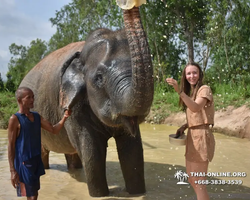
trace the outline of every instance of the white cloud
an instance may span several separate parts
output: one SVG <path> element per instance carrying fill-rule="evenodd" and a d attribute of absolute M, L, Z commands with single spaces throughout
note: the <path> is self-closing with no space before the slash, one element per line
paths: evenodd
<path fill-rule="evenodd" d="M 24 0 L 1 0 L 0 9 L 0 68 L 0 72 L 5 80 L 6 78 L 5 76 L 8 70 L 8 63 L 10 59 L 9 46 L 13 43 L 20 45 L 28 46 L 32 40 L 34 40 L 38 38 L 43 40 L 48 41 L 55 32 L 56 28 L 51 25 L 49 18 L 55 16 L 55 11 L 61 9 L 61 7 L 72 1 L 70 0 L 34 0 L 30 1 Z"/>
<path fill-rule="evenodd" d="M 6 50 L 0 50 L 0 57 L 4 57 L 8 56 L 8 51 Z"/>

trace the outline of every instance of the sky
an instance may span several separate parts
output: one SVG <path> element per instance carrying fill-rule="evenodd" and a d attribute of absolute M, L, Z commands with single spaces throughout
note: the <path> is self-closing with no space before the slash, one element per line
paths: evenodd
<path fill-rule="evenodd" d="M 56 31 L 56 27 L 52 27 L 52 25 L 48 18 L 55 17 L 55 13 L 61 9 L 65 5 L 71 2 L 73 0 L 0 0 L 0 64 L 0 72 L 3 80 L 6 80 L 6 74 L 8 70 L 8 63 L 11 57 L 9 50 L 9 46 L 13 43 L 17 45 L 29 46 L 31 41 L 38 38 L 45 41 L 49 41 L 51 37 Z"/>

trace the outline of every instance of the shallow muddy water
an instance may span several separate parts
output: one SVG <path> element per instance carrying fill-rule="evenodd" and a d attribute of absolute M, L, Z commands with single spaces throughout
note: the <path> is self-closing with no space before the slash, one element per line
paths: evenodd
<path fill-rule="evenodd" d="M 46 175 L 41 177 L 41 189 L 39 192 L 39 200 L 83 200 L 102 199 L 111 200 L 124 200 L 128 199 L 133 200 L 178 200 L 182 199 L 187 200 L 196 200 L 194 191 L 189 184 L 182 185 L 177 184 L 178 180 L 174 175 L 178 171 L 185 172 L 185 161 L 184 156 L 185 146 L 175 146 L 170 144 L 168 140 L 168 135 L 174 133 L 178 127 L 174 127 L 163 125 L 158 125 L 142 124 L 141 129 L 144 150 L 145 170 L 145 177 L 147 193 L 140 196 L 131 196 L 124 191 L 124 182 L 118 160 L 115 143 L 113 139 L 109 139 L 109 146 L 107 150 L 107 177 L 110 190 L 110 196 L 103 198 L 93 198 L 89 196 L 86 183 L 83 169 L 68 171 L 66 166 L 66 162 L 63 154 L 57 154 L 52 152 L 50 155 L 50 169 L 46 171 Z M 215 157 L 209 166 L 208 172 L 216 174 L 208 179 L 214 183 L 207 186 L 209 193 L 211 199 L 231 200 L 250 199 L 250 141 L 248 140 L 225 136 L 221 134 L 215 133 L 216 145 Z M 0 200 L 4 200 L 27 199 L 25 198 L 17 198 L 16 193 L 10 182 L 10 177 L 7 153 L 7 130 L 0 130 Z M 219 174 L 226 174 L 229 172 L 232 174 L 245 172 L 246 177 L 220 177 Z M 235 184 L 237 180 L 243 181 L 243 184 Z"/>

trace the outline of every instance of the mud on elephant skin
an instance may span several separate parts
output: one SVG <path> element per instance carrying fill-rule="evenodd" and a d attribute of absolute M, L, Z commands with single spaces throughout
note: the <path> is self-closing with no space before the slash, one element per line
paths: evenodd
<path fill-rule="evenodd" d="M 69 167 L 79 167 L 83 165 L 90 196 L 96 197 L 109 195 L 109 191 L 105 173 L 106 164 L 107 142 L 111 136 L 115 138 L 120 163 L 127 191 L 131 194 L 145 193 L 144 169 L 143 150 L 139 125 L 149 113 L 153 98 L 153 71 L 148 43 L 140 20 L 139 7 L 131 10 L 124 10 L 124 19 L 125 29 L 116 31 L 105 29 L 99 29 L 92 32 L 85 42 L 72 43 L 48 55 L 29 72 L 20 85 L 30 87 L 34 92 L 36 99 L 34 109 L 53 123 L 59 120 L 64 110 L 68 108 L 72 109 L 72 115 L 66 122 L 63 130 L 56 137 L 42 130 L 43 160 L 45 166 L 49 168 L 49 151 L 64 153 Z"/>

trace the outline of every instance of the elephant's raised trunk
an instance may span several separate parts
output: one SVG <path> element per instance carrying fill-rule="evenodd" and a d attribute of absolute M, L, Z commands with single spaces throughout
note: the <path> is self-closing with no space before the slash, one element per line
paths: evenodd
<path fill-rule="evenodd" d="M 132 71 L 132 81 L 130 86 L 125 93 L 123 105 L 126 105 L 122 113 L 124 115 L 130 116 L 147 115 L 150 109 L 153 99 L 154 88 L 153 81 L 153 67 L 152 65 L 150 51 L 147 39 L 140 18 L 139 7 L 135 7 L 130 10 L 124 10 L 124 19 L 125 29 L 129 45 L 131 57 Z M 131 109 L 125 109 L 129 107 Z"/>

